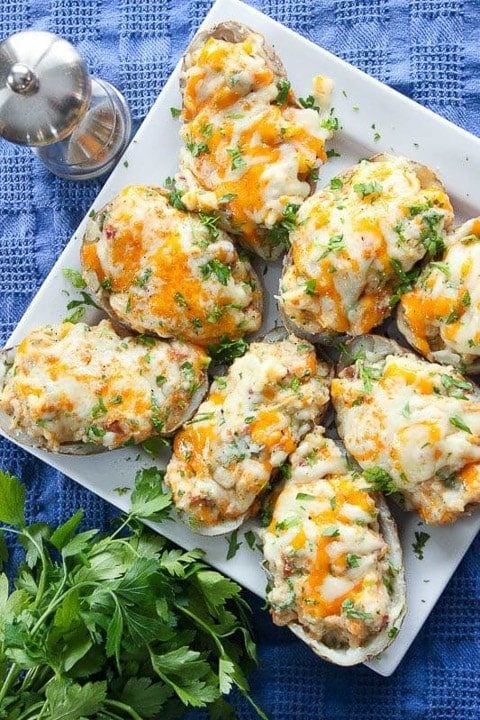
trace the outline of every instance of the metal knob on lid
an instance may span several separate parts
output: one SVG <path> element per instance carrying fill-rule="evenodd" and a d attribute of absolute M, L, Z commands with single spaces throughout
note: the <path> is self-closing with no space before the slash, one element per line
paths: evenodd
<path fill-rule="evenodd" d="M 107 82 L 91 78 L 80 54 L 69 42 L 49 32 L 37 31 L 25 31 L 13 35 L 0 43 L 0 135 L 11 142 L 36 148 L 36 154 L 53 172 L 61 177 L 83 179 L 96 176 L 111 169 L 125 149 L 131 133 L 131 121 L 128 107 L 122 95 Z"/>

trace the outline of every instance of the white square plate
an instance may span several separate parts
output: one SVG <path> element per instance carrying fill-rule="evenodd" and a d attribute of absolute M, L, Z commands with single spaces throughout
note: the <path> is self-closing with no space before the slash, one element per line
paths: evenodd
<path fill-rule="evenodd" d="M 480 164 L 480 140 L 420 106 L 238 0 L 218 0 L 205 19 L 203 26 L 230 19 L 244 22 L 265 36 L 282 57 L 295 90 L 301 97 L 309 94 L 312 75 L 323 74 L 334 79 L 335 87 L 332 103 L 343 127 L 331 143 L 342 156 L 331 161 L 321 170 L 320 185 L 344 168 L 380 151 L 402 154 L 429 165 L 439 173 L 453 202 L 457 224 L 480 211 L 480 188 L 476 169 Z M 452 526 L 428 529 L 430 536 L 422 562 L 413 554 L 412 543 L 419 524 L 417 515 L 397 512 L 406 565 L 409 611 L 399 635 L 391 647 L 378 659 L 367 664 L 377 673 L 388 676 L 395 670 L 429 614 L 480 527 L 480 514 L 464 518 Z M 171 118 L 170 107 L 180 107 L 177 66 L 128 149 L 95 201 L 94 208 L 99 209 L 127 183 L 161 184 L 166 177 L 175 174 L 179 147 L 178 122 Z M 128 496 L 120 496 L 115 488 L 131 485 L 136 469 L 152 463 L 144 454 L 136 463 L 137 449 L 127 448 L 110 453 L 82 458 L 55 455 L 28 449 L 35 455 L 123 510 L 129 506 Z M 264 594 L 265 580 L 259 553 L 249 549 L 245 540 L 233 559 L 226 561 L 227 543 L 224 537 L 207 538 L 193 534 L 181 523 L 172 521 L 162 525 L 160 532 L 185 548 L 203 547 L 211 564 L 260 596 Z M 79 249 L 86 221 L 86 217 L 47 278 L 8 343 L 15 344 L 31 329 L 44 323 L 61 321 L 66 315 L 65 283 L 61 268 L 79 266 Z M 269 267 L 265 280 L 269 296 L 264 328 L 272 327 L 277 317 L 273 294 L 278 287 L 279 263 Z M 380 133 L 380 139 L 374 140 L 374 132 Z"/>

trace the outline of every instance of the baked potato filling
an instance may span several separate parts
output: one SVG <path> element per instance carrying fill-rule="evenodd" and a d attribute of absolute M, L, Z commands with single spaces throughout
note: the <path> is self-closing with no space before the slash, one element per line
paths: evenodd
<path fill-rule="evenodd" d="M 169 433 L 187 417 L 189 407 L 205 381 L 209 359 L 199 348 L 179 342 L 167 343 L 148 338 L 148 345 L 139 337 L 119 337 L 109 321 L 103 321 L 94 327 L 66 322 L 59 325 L 41 327 L 31 332 L 19 345 L 12 365 L 3 367 L 2 389 L 0 395 L 0 410 L 11 417 L 11 430 L 23 430 L 32 439 L 42 440 L 50 450 L 57 450 L 64 443 L 89 443 L 113 449 L 127 443 L 139 443 L 153 436 Z"/>
<path fill-rule="evenodd" d="M 480 354 L 480 218 L 476 218 L 465 223 L 447 238 L 447 249 L 440 262 L 430 263 L 425 269 L 412 290 L 402 297 L 400 308 L 407 331 L 406 337 L 420 352 L 431 360 L 471 364 L 477 360 Z"/>
<path fill-rule="evenodd" d="M 317 428 L 305 438 L 291 458 L 290 476 L 276 498 L 271 522 L 263 533 L 264 555 L 269 578 L 267 599 L 274 622 L 278 624 L 299 623 L 311 638 L 334 648 L 361 647 L 371 636 L 382 631 L 388 623 L 394 577 L 399 570 L 389 562 L 389 548 L 380 532 L 375 496 L 367 490 L 368 484 L 360 473 L 349 471 L 345 459 L 333 441 L 324 437 L 322 428 Z"/>
<path fill-rule="evenodd" d="M 332 398 L 337 414 L 337 427 L 348 451 L 364 469 L 366 474 L 379 490 L 401 493 L 407 508 L 417 510 L 424 521 L 433 524 L 453 522 L 471 503 L 480 503 L 480 402 L 478 390 L 452 367 L 429 363 L 411 354 L 391 355 L 375 362 L 360 358 L 332 381 Z"/>
<path fill-rule="evenodd" d="M 139 332 L 149 332 L 164 337 L 177 337 L 201 344 L 213 343 L 223 336 L 236 338 L 257 330 L 261 323 L 262 295 L 258 279 L 248 260 L 240 257 L 229 236 L 218 228 L 211 218 L 189 214 L 171 206 L 164 194 L 154 187 L 142 186 L 128 186 L 121 191 L 107 207 L 91 220 L 81 252 L 84 277 L 92 291 L 103 293 L 114 316 L 127 326 Z"/>
<path fill-rule="evenodd" d="M 321 75 L 314 79 L 314 93 L 304 104 L 308 107 L 298 107 L 287 79 L 279 77 L 265 53 L 263 38 L 251 32 L 242 42 L 229 42 L 211 37 L 189 57 L 188 68 L 184 72 L 184 104 L 181 136 L 184 142 L 180 157 L 180 181 L 185 190 L 181 200 L 192 210 L 221 211 L 231 231 L 240 235 L 246 245 L 265 258 L 277 257 L 288 244 L 288 231 L 293 226 L 298 206 L 309 194 L 319 166 L 326 161 L 325 143 L 339 123 L 325 109 L 332 83 Z"/>
<path fill-rule="evenodd" d="M 317 359 L 313 346 L 291 336 L 286 340 L 274 343 L 260 342 L 251 344 L 247 353 L 232 364 L 226 376 L 216 378 L 207 397 L 194 416 L 175 437 L 173 454 L 166 471 L 165 481 L 171 487 L 175 503 L 194 527 L 211 527 L 226 521 L 232 521 L 254 511 L 253 507 L 258 496 L 267 486 L 275 470 L 281 465 L 325 409 L 329 399 L 329 368 Z"/>
<path fill-rule="evenodd" d="M 306 334 L 333 333 L 364 334 L 383 321 L 391 312 L 400 295 L 410 287 L 416 272 L 416 264 L 428 253 L 435 254 L 444 244 L 446 231 L 453 221 L 453 211 L 449 199 L 438 181 L 421 172 L 413 163 L 402 157 L 382 156 L 371 161 L 365 160 L 340 177 L 333 178 L 327 187 L 308 198 L 298 211 L 297 226 L 290 236 L 292 247 L 291 256 L 287 261 L 280 284 L 281 308 L 291 326 Z"/>

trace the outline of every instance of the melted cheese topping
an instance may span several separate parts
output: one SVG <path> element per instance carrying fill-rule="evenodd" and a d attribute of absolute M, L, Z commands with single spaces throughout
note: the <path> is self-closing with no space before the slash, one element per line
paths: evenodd
<path fill-rule="evenodd" d="M 93 328 L 81 323 L 42 327 L 30 333 L 18 346 L 13 366 L 8 369 L 0 397 L 0 409 L 12 417 L 12 428 L 24 431 L 33 439 L 45 440 L 49 449 L 56 450 L 64 443 L 91 443 L 113 449 L 127 442 L 139 443 L 152 436 L 171 432 L 186 417 L 193 396 L 204 382 L 208 358 L 200 349 L 179 342 L 167 343 L 153 340 L 146 346 L 132 337 L 122 338 L 116 334 L 110 322 L 103 321 Z"/>
<path fill-rule="evenodd" d="M 324 141 L 332 135 L 328 124 L 314 108 L 301 109 L 296 106 L 291 92 L 285 93 L 283 104 L 277 104 L 281 83 L 270 67 L 262 46 L 262 37 L 252 33 L 245 41 L 236 43 L 211 38 L 191 56 L 189 66 L 183 75 L 185 80 L 182 137 L 185 143 L 180 156 L 180 182 L 187 190 L 182 199 L 189 209 L 220 209 L 230 231 L 237 233 L 251 249 L 266 258 L 278 256 L 285 248 L 276 235 L 266 232 L 282 221 L 285 208 L 290 204 L 299 205 L 310 193 L 308 178 L 311 172 L 326 160 Z M 321 99 L 323 108 L 331 83 L 320 76 L 316 80 L 316 97 Z"/>
<path fill-rule="evenodd" d="M 275 468 L 279 467 L 296 447 L 301 438 L 308 432 L 328 401 L 328 367 L 317 360 L 312 346 L 292 336 L 287 340 L 276 343 L 259 342 L 251 344 L 248 352 L 233 363 L 225 377 L 216 379 L 207 398 L 199 408 L 197 414 L 175 437 L 173 456 L 167 468 L 165 480 L 172 489 L 176 506 L 188 516 L 193 525 L 212 526 L 227 520 L 233 520 L 251 512 L 253 503 L 259 494 L 267 485 Z"/>
<path fill-rule="evenodd" d="M 388 564 L 388 546 L 380 533 L 374 496 L 365 491 L 366 483 L 361 475 L 349 472 L 344 458 L 333 441 L 323 437 L 323 428 L 318 428 L 308 435 L 291 458 L 292 473 L 277 497 L 271 523 L 263 533 L 265 559 L 270 581 L 267 597 L 275 623 L 284 624 L 294 621 L 300 623 L 312 637 L 335 647 L 359 647 L 371 634 L 380 632 L 388 622 L 391 581 L 395 569 Z"/>
<path fill-rule="evenodd" d="M 428 363 L 411 354 L 399 356 L 389 355 L 384 360 L 373 363 L 357 359 L 356 368 L 347 368 L 332 383 L 332 397 L 337 413 L 337 427 L 348 451 L 363 468 L 380 468 L 387 473 L 404 498 L 408 507 L 417 509 L 426 522 L 434 524 L 451 522 L 471 503 L 480 502 L 480 402 L 477 389 L 451 368 Z"/>
<path fill-rule="evenodd" d="M 280 284 L 281 304 L 286 315 L 296 326 L 308 333 L 348 333 L 352 335 L 364 334 L 384 320 L 391 313 L 391 299 L 405 275 L 426 254 L 429 243 L 442 239 L 453 218 L 451 204 L 445 192 L 435 186 L 423 188 L 412 164 L 404 157 L 392 157 L 378 162 L 362 161 L 346 176 L 332 180 L 329 186 L 308 199 L 299 210 L 297 228 L 291 233 L 292 253 L 291 263 L 287 264 Z"/>
<path fill-rule="evenodd" d="M 93 291 L 98 291 L 100 282 L 108 288 L 110 305 L 118 318 L 128 326 L 140 332 L 152 332 L 162 337 L 177 337 L 202 344 L 214 342 L 224 335 L 235 338 L 258 329 L 261 323 L 261 293 L 258 280 L 248 260 L 240 258 L 229 237 L 213 226 L 213 232 L 197 217 L 180 211 L 170 206 L 166 198 L 154 188 L 143 186 L 128 186 L 109 205 L 101 218 L 93 220 L 87 233 L 89 241 L 82 246 L 82 258 L 85 277 Z"/>
<path fill-rule="evenodd" d="M 457 364 L 461 361 L 470 364 L 480 357 L 480 217 L 467 222 L 455 231 L 447 240 L 448 246 L 442 261 L 428 265 L 417 282 L 413 290 L 402 297 L 401 305 L 406 323 L 410 334 L 409 340 L 423 355 L 435 361 Z"/>

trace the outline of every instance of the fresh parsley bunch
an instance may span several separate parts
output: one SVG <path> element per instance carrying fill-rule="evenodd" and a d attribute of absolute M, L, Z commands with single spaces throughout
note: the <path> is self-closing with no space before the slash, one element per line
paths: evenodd
<path fill-rule="evenodd" d="M 137 473 L 130 514 L 120 518 L 116 530 L 107 536 L 95 530 L 78 531 L 84 513 L 80 510 L 56 530 L 43 522 L 27 526 L 24 512 L 25 488 L 16 477 L 0 471 L 0 521 L 7 525 L 2 532 L 16 534 L 25 551 L 25 560 L 18 570 L 12 590 L 5 574 L 0 574 L 0 717 L 10 720 L 114 720 L 181 717 L 187 706 L 209 707 L 211 717 L 226 720 L 235 716 L 231 707 L 223 698 L 235 684 L 250 701 L 246 674 L 255 663 L 256 653 L 246 613 L 248 609 L 238 585 L 202 563 L 202 550 L 182 551 L 143 526 L 139 518 L 157 522 L 167 519 L 171 504 L 171 496 L 162 489 L 162 473 L 154 467 Z M 1 533 L 0 559 L 7 560 L 6 544 Z"/>

